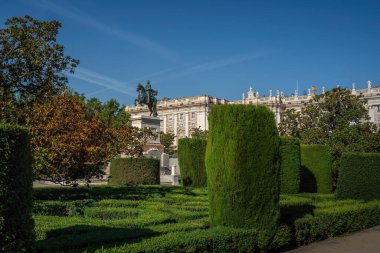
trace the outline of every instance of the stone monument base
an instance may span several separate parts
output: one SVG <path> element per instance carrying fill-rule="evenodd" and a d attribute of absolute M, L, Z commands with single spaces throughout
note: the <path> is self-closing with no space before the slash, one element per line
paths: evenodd
<path fill-rule="evenodd" d="M 152 130 L 154 132 L 158 134 L 157 138 L 148 140 L 147 144 L 143 147 L 143 152 L 144 156 L 151 157 L 160 158 L 162 153 L 164 152 L 164 147 L 160 142 L 160 124 L 162 120 L 157 117 L 145 116 L 141 115 L 137 115 L 130 118 L 132 125 L 132 126 L 147 130 L 148 129 Z"/>

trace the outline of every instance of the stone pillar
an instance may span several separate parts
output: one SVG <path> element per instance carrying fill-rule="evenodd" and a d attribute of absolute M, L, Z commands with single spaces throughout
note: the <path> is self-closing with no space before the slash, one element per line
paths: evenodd
<path fill-rule="evenodd" d="M 207 125 L 207 117 L 206 110 L 204 107 L 204 111 L 200 111 L 198 114 L 198 128 L 199 126 L 201 130 L 208 130 Z"/>
<path fill-rule="evenodd" d="M 368 81 L 367 83 L 368 87 L 368 93 L 371 93 L 371 87 L 372 89 L 371 82 L 372 81 Z"/>
<path fill-rule="evenodd" d="M 208 130 L 209 128 L 209 121 L 208 123 L 209 113 L 207 106 L 205 109 L 205 130 Z"/>
<path fill-rule="evenodd" d="M 166 133 L 167 133 L 167 115 L 164 115 L 163 118 L 163 132 Z"/>
<path fill-rule="evenodd" d="M 173 125 L 174 123 L 173 127 L 175 138 L 175 145 L 179 144 L 178 143 L 178 127 L 177 129 L 178 125 L 178 115 L 179 114 L 175 113 L 173 115 L 173 123 L 174 121 Z"/>
<path fill-rule="evenodd" d="M 189 137 L 189 112 L 186 112 L 185 115 L 185 136 L 188 137 Z"/>

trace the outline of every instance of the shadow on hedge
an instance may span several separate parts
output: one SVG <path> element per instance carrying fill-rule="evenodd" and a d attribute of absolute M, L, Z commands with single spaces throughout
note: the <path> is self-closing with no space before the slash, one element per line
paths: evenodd
<path fill-rule="evenodd" d="M 317 184 L 316 179 L 313 173 L 307 167 L 302 165 L 300 169 L 300 192 L 305 192 L 316 193 L 317 191 Z"/>
<path fill-rule="evenodd" d="M 57 229 L 47 232 L 46 239 L 37 241 L 36 246 L 36 252 L 42 252 L 69 251 L 74 250 L 74 251 L 86 249 L 90 252 L 94 251 L 98 248 L 106 248 L 115 246 L 120 244 L 124 244 L 129 241 L 132 242 L 138 242 L 147 237 L 159 235 L 160 234 L 149 229 L 108 227 L 84 225 L 77 225 L 69 227 Z"/>
<path fill-rule="evenodd" d="M 33 196 L 34 200 L 76 200 L 93 199 L 95 200 L 108 199 L 142 200 L 153 196 L 157 196 L 165 197 L 166 194 L 178 188 L 175 187 L 163 187 L 158 185 L 156 186 L 130 186 L 127 185 L 123 186 L 108 186 L 86 187 L 79 187 L 75 188 L 71 187 L 60 187 L 38 188 L 33 189 Z"/>
<path fill-rule="evenodd" d="M 282 224 L 285 224 L 292 228 L 294 225 L 295 220 L 303 217 L 307 214 L 309 214 L 313 215 L 315 207 L 311 204 L 301 204 L 299 205 L 294 205 L 280 206 L 280 210 L 281 216 L 280 220 Z"/>

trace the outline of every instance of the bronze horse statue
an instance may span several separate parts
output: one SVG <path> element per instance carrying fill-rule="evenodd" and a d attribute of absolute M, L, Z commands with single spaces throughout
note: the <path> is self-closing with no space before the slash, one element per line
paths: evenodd
<path fill-rule="evenodd" d="M 144 87 L 140 82 L 137 86 L 138 97 L 135 100 L 135 105 L 139 104 L 140 105 L 147 105 L 150 112 L 150 116 L 156 117 L 158 116 L 156 107 L 157 103 L 157 100 L 155 96 L 157 96 L 158 92 L 158 91 L 152 89 L 150 83 L 150 81 L 148 81 L 146 86 Z"/>

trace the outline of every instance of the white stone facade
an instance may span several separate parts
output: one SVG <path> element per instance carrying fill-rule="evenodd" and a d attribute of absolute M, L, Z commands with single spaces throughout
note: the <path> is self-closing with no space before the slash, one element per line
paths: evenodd
<path fill-rule="evenodd" d="M 202 130 L 208 130 L 208 120 L 209 112 L 214 105 L 232 103 L 226 100 L 212 97 L 205 95 L 199 95 L 201 96 L 188 97 L 166 100 L 162 100 L 158 101 L 157 106 L 158 117 L 161 119 L 161 131 L 166 133 L 169 132 L 173 133 L 177 137 L 174 144 L 176 144 L 179 138 L 191 137 L 191 129 L 195 128 L 199 128 Z M 149 109 L 145 106 L 126 106 L 126 111 L 130 113 L 132 117 L 139 115 L 149 116 Z"/>
<path fill-rule="evenodd" d="M 284 96 L 283 92 L 277 90 L 275 94 L 270 90 L 268 97 L 260 97 L 258 92 L 255 93 L 251 87 L 246 96 L 243 92 L 242 100 L 230 101 L 205 95 L 158 101 L 157 108 L 158 115 L 161 120 L 161 130 L 164 132 L 171 132 L 175 134 L 177 144 L 178 138 L 191 137 L 191 128 L 199 128 L 203 130 L 208 130 L 208 116 L 211 109 L 214 105 L 221 104 L 242 104 L 265 105 L 269 107 L 275 114 L 277 124 L 281 122 L 281 118 L 284 111 L 293 108 L 299 112 L 303 105 L 309 101 L 314 95 L 309 88 L 307 95 L 299 96 L 296 91 L 293 96 Z M 380 126 L 380 87 L 376 87 L 372 88 L 371 82 L 369 80 L 367 84 L 368 89 L 356 90 L 354 83 L 351 92 L 356 95 L 361 94 L 367 101 L 367 107 L 369 111 L 370 121 Z M 126 111 L 133 116 L 140 115 L 149 115 L 149 111 L 146 106 L 126 106 Z M 325 91 L 323 87 L 322 93 Z"/>

